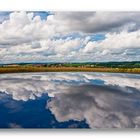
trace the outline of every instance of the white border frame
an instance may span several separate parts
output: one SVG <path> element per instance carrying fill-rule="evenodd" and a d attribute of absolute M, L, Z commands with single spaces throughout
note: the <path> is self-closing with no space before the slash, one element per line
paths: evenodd
<path fill-rule="evenodd" d="M 0 11 L 140 11 L 140 0 L 0 0 Z M 6 130 L 0 130 L 0 139 L 3 140 L 11 139 L 14 140 L 27 140 L 25 139 L 40 140 L 47 139 L 51 140 L 55 139 L 60 140 L 75 140 L 73 139 L 80 140 L 88 140 L 90 139 L 95 140 L 97 137 L 99 140 L 103 139 L 106 140 L 119 140 L 123 139 L 130 140 L 135 139 L 133 140 L 139 139 L 140 135 L 140 134 L 139 130 L 135 131 L 134 129 L 132 132 L 131 128 L 128 132 L 128 130 L 117 130 L 109 131 L 111 130 L 106 131 L 94 130 L 87 131 L 80 130 L 82 131 L 76 130 L 66 130 L 68 131 L 60 130 L 30 130 L 21 130 L 23 131 L 15 130 L 8 130 L 4 129 Z"/>

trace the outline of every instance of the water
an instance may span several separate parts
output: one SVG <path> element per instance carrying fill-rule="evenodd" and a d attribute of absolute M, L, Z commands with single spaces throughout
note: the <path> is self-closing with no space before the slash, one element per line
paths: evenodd
<path fill-rule="evenodd" d="M 140 128 L 140 75 L 132 74 L 99 73 L 83 72 L 68 73 L 62 72 L 52 72 L 48 73 L 29 73 L 7 74 L 0 75 L 0 128 Z"/>

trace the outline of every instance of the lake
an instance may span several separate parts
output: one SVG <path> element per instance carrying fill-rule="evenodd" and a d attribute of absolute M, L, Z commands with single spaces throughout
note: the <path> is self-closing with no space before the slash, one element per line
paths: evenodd
<path fill-rule="evenodd" d="M 93 128 L 140 128 L 140 75 L 134 74 L 108 73 L 79 72 L 78 72 L 50 72 L 46 73 L 28 73 L 6 74 L 1 74 L 0 77 L 0 128 L 88 128 L 86 129 Z"/>

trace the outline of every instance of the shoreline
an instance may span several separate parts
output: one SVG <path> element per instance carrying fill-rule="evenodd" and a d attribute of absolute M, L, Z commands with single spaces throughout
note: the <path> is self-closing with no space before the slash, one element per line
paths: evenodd
<path fill-rule="evenodd" d="M 74 67 L 1 67 L 0 70 L 0 74 L 13 73 L 22 73 L 37 72 L 101 72 L 116 73 L 127 73 L 136 74 L 140 74 L 140 68 L 88 68 L 82 67 L 84 68 Z"/>

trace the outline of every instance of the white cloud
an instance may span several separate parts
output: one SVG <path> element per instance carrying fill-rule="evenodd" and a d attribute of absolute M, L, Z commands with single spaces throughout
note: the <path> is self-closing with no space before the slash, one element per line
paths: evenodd
<path fill-rule="evenodd" d="M 139 44 L 140 42 L 140 30 L 139 30 L 135 32 L 129 32 L 131 33 L 126 32 L 122 32 L 118 34 L 117 33 L 111 34 L 110 33 L 106 34 L 106 39 L 99 42 L 93 41 L 95 42 L 88 42 L 84 49 L 85 52 L 90 52 L 95 49 L 97 48 L 98 49 L 113 49 L 111 50 L 116 49 L 116 50 L 119 49 L 117 50 L 123 49 L 130 48 L 134 49 L 132 48 L 140 48 Z"/>
<path fill-rule="evenodd" d="M 140 30 L 133 32 L 124 32 L 111 34 L 111 33 L 106 34 L 106 39 L 103 40 L 98 42 L 99 41 L 93 41 L 95 42 L 89 41 L 87 44 L 83 49 L 83 53 L 88 53 L 86 54 L 92 55 L 94 54 L 95 56 L 93 60 L 97 60 L 96 59 L 100 61 L 103 60 L 107 60 L 108 62 L 110 58 L 112 60 L 114 59 L 115 61 L 120 60 L 127 60 L 131 61 L 135 60 L 139 60 L 140 54 Z M 100 55 L 100 59 L 99 57 Z"/>
<path fill-rule="evenodd" d="M 65 61 L 128 61 L 139 60 L 140 54 L 140 40 L 139 19 L 140 15 L 139 12 L 75 12 L 54 12 L 54 14 L 47 17 L 46 20 L 41 20 L 41 16 L 34 16 L 33 13 L 28 12 L 14 12 L 10 14 L 9 19 L 4 20 L 0 25 L 0 63 L 21 62 L 41 62 L 56 61 L 60 62 Z M 91 35 L 97 35 L 101 32 L 105 34 L 105 39 L 98 41 L 93 41 Z M 74 35 L 78 32 L 79 36 Z"/>

